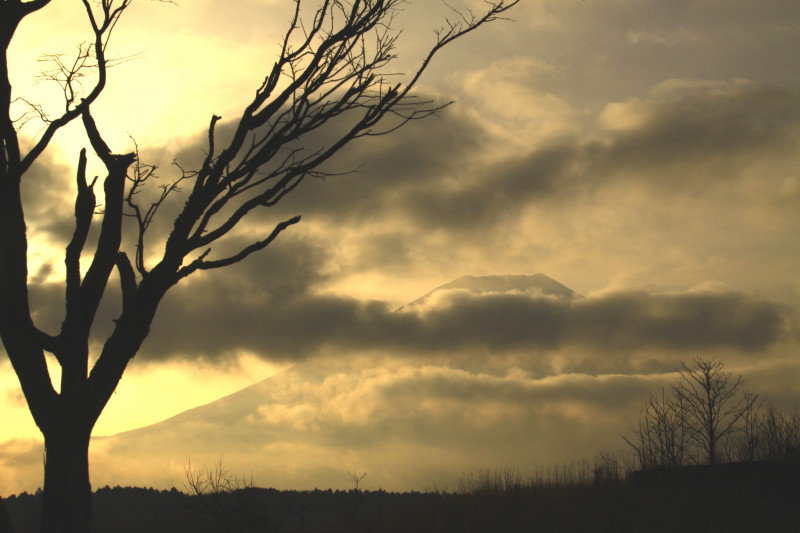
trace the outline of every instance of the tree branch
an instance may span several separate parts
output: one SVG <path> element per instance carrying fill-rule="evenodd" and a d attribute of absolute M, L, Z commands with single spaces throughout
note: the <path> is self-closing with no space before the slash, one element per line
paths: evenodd
<path fill-rule="evenodd" d="M 136 293 L 137 286 L 135 273 L 128 257 L 123 251 L 117 253 L 115 265 L 119 274 L 122 297 L 122 314 L 130 312 Z"/>
<path fill-rule="evenodd" d="M 66 267 L 66 298 L 67 316 L 73 315 L 72 308 L 77 305 L 80 293 L 81 276 L 80 271 L 80 256 L 86 241 L 96 206 L 96 199 L 93 189 L 96 178 L 88 185 L 86 177 L 86 150 L 82 149 L 80 153 L 77 175 L 77 191 L 74 210 L 76 223 L 72 238 L 66 249 L 65 259 Z"/>
<path fill-rule="evenodd" d="M 22 159 L 19 165 L 20 176 L 28 169 L 47 147 L 57 131 L 84 113 L 103 91 L 106 84 L 108 64 L 105 55 L 105 48 L 116 24 L 124 11 L 130 4 L 131 0 L 123 0 L 120 5 L 111 10 L 114 0 L 102 1 L 103 17 L 99 24 L 88 0 L 82 0 L 94 32 L 93 49 L 97 64 L 93 65 L 97 72 L 97 79 L 94 86 L 85 97 L 81 98 L 79 103 L 67 108 L 62 115 L 49 122 L 42 135 L 30 150 Z M 69 77 L 74 77 L 79 70 L 88 66 L 84 63 L 79 62 L 74 69 L 67 73 Z"/>
<path fill-rule="evenodd" d="M 208 261 L 205 260 L 207 253 L 202 254 L 201 257 L 179 270 L 178 274 L 180 278 L 184 278 L 197 270 L 207 270 L 225 267 L 240 262 L 253 253 L 261 250 L 265 248 L 274 241 L 280 233 L 290 226 L 300 222 L 301 216 L 295 216 L 295 217 L 277 224 L 271 233 L 265 239 L 256 242 L 248 246 L 232 256 L 223 259 Z"/>
<path fill-rule="evenodd" d="M 71 299 L 67 308 L 67 314 L 61 331 L 67 339 L 82 338 L 88 335 L 111 273 L 116 263 L 121 240 L 121 231 L 125 181 L 128 167 L 132 164 L 135 158 L 134 154 L 114 155 L 103 140 L 87 108 L 82 115 L 84 126 L 94 150 L 106 166 L 108 174 L 104 181 L 105 204 L 99 237 L 93 258 L 78 292 L 75 287 L 79 274 L 77 262 L 80 254 L 80 249 L 67 251 L 69 256 L 70 279 L 68 283 Z M 81 216 L 91 218 L 86 211 L 89 205 L 89 192 L 84 189 L 83 198 L 76 199 L 76 211 L 78 201 L 83 204 Z M 87 188 L 84 177 L 78 179 L 84 183 L 78 186 Z"/>

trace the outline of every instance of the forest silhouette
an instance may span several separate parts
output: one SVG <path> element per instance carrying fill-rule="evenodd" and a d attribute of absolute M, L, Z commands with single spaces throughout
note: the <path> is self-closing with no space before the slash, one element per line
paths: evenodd
<path fill-rule="evenodd" d="M 539 532 L 711 532 L 797 532 L 800 528 L 800 510 L 796 507 L 800 492 L 800 464 L 793 462 L 754 462 L 685 467 L 675 470 L 639 471 L 625 475 L 616 470 L 597 475 L 580 464 L 565 465 L 556 476 L 553 471 L 526 478 L 514 471 L 480 471 L 464 476 L 458 489 L 400 493 L 354 490 L 281 491 L 251 486 L 216 495 L 190 495 L 176 489 L 166 490 L 126 487 L 102 487 L 93 493 L 95 512 L 91 531 L 98 533 L 170 532 L 191 530 L 200 533 L 242 532 L 353 533 L 409 533 L 423 531 L 434 533 Z M 17 533 L 36 532 L 42 494 L 22 494 L 7 498 L 5 502 Z"/>
<path fill-rule="evenodd" d="M 684 365 L 672 388 L 678 400 L 692 381 L 716 392 L 718 396 L 698 395 L 711 399 L 711 412 L 727 414 L 718 421 L 717 450 L 710 455 L 706 436 L 670 425 L 670 439 L 663 439 L 663 426 L 651 427 L 654 395 L 644 403 L 641 419 L 624 438 L 630 449 L 600 453 L 591 460 L 581 460 L 524 473 L 517 469 L 478 469 L 461 475 L 451 486 L 403 493 L 358 488 L 369 472 L 342 472 L 353 484 L 351 490 L 279 490 L 257 486 L 227 469 L 221 460 L 213 466 L 186 467 L 183 487 L 166 490 L 130 487 L 102 487 L 91 495 L 95 512 L 91 532 L 169 532 L 189 529 L 201 533 L 295 532 L 300 533 L 410 533 L 419 531 L 456 533 L 575 532 L 591 531 L 610 532 L 797 532 L 800 528 L 800 413 L 781 410 L 742 387 L 744 380 L 725 371 L 722 361 L 699 357 Z M 42 493 L 13 495 L 5 500 L 11 526 L 18 533 L 35 532 L 39 521 Z M 682 419 L 687 425 L 704 421 L 673 411 L 668 420 Z M 682 450 L 681 461 L 652 461 L 653 457 L 675 457 L 674 448 Z M 686 439 L 676 443 L 678 433 Z"/>

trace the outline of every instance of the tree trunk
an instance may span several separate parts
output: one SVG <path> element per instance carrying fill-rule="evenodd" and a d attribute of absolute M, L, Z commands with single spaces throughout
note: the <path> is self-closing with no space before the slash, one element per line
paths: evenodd
<path fill-rule="evenodd" d="M 91 487 L 89 478 L 88 452 L 91 429 L 87 430 L 79 427 L 70 427 L 68 422 L 49 431 L 45 438 L 45 449 L 44 484 L 40 533 L 88 533 L 90 524 L 91 508 Z"/>

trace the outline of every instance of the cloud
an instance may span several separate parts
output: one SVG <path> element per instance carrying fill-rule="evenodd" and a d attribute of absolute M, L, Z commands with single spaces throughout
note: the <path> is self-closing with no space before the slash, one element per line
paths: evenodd
<path fill-rule="evenodd" d="M 547 367 L 562 350 L 592 352 L 594 362 L 628 369 L 633 354 L 655 350 L 679 353 L 713 350 L 729 350 L 757 354 L 786 339 L 791 320 L 788 308 L 766 299 L 713 286 L 704 290 L 667 293 L 619 290 L 571 300 L 526 293 L 474 293 L 463 290 L 441 290 L 423 303 L 397 311 L 391 304 L 320 292 L 330 278 L 327 251 L 312 240 L 287 237 L 265 251 L 222 272 L 203 273 L 176 285 L 162 302 L 150 334 L 136 360 L 152 362 L 173 358 L 225 363 L 245 351 L 272 361 L 295 361 L 333 354 L 387 353 L 403 357 L 412 356 L 501 358 L 522 355 Z M 57 332 L 63 317 L 63 289 L 60 283 L 41 283 L 30 288 L 36 323 L 49 332 Z M 119 312 L 119 293 L 112 284 L 98 316 L 98 326 L 93 329 L 94 345 L 99 348 Z"/>
<path fill-rule="evenodd" d="M 614 133 L 608 140 L 587 146 L 591 169 L 607 175 L 621 175 L 630 180 L 641 181 L 648 180 L 653 185 L 669 183 L 668 189 L 676 192 L 701 190 L 714 185 L 730 184 L 743 178 L 749 162 L 756 158 L 765 159 L 774 165 L 783 157 L 791 154 L 800 130 L 800 92 L 794 89 L 736 80 L 729 82 L 700 82 L 689 80 L 669 80 L 652 89 L 652 99 L 609 104 L 600 116 L 600 121 Z"/>
<path fill-rule="evenodd" d="M 582 200 L 602 198 L 602 194 L 623 187 L 645 188 L 648 196 L 663 195 L 682 197 L 717 191 L 735 195 L 729 202 L 751 197 L 756 191 L 763 202 L 773 198 L 776 182 L 791 174 L 796 157 L 794 146 L 800 132 L 800 93 L 794 89 L 745 81 L 719 82 L 694 82 L 690 80 L 668 80 L 654 88 L 650 97 L 610 103 L 597 115 L 597 133 L 559 135 L 498 161 L 487 156 L 500 148 L 492 128 L 503 127 L 519 131 L 502 120 L 493 125 L 490 119 L 447 108 L 442 118 L 411 124 L 393 135 L 351 145 L 326 166 L 330 171 L 360 170 L 355 174 L 308 181 L 278 206 L 259 214 L 258 220 L 271 222 L 300 213 L 318 231 L 333 234 L 368 226 L 371 237 L 389 232 L 412 240 L 440 230 L 457 236 L 478 232 L 484 239 L 527 216 L 532 207 L 575 205 Z M 205 143 L 204 136 L 197 136 L 197 145 L 186 145 L 177 159 L 192 168 Z M 314 142 L 325 144 L 326 140 L 318 137 Z"/>
<path fill-rule="evenodd" d="M 734 213 L 739 204 L 747 203 L 784 220 L 792 218 L 797 205 L 788 198 L 797 157 L 793 145 L 800 132 L 800 96 L 795 89 L 746 81 L 710 82 L 671 80 L 657 85 L 648 97 L 606 104 L 583 134 L 560 135 L 498 160 L 489 156 L 500 148 L 488 121 L 455 108 L 447 109 L 441 118 L 412 124 L 393 135 L 356 144 L 339 155 L 328 167 L 334 171 L 359 168 L 359 173 L 306 182 L 275 209 L 265 211 L 257 220 L 265 223 L 302 213 L 306 232 L 341 242 L 349 239 L 348 255 L 336 260 L 389 268 L 398 264 L 410 265 L 429 246 L 450 237 L 467 250 L 503 240 L 506 235 L 522 226 L 572 215 L 570 223 L 593 215 L 592 208 L 612 213 L 615 200 L 638 204 L 641 209 L 670 210 L 663 198 L 681 199 L 658 225 L 686 215 L 673 210 L 682 205 L 711 210 L 727 209 L 723 216 Z M 199 152 L 200 145 L 181 151 L 185 154 Z"/>
<path fill-rule="evenodd" d="M 695 84 L 673 80 L 653 89 L 654 98 L 608 104 L 598 118 L 605 129 L 601 138 L 564 138 L 536 147 L 527 154 L 473 171 L 478 175 L 453 183 L 440 181 L 413 190 L 405 198 L 408 214 L 406 219 L 421 226 L 470 231 L 479 226 L 508 224 L 518 218 L 526 208 L 551 202 L 567 206 L 587 197 L 594 198 L 611 189 L 633 185 L 649 189 L 654 194 L 681 197 L 720 188 L 739 188 L 755 173 L 771 175 L 776 171 L 792 172 L 786 160 L 795 161 L 795 144 L 800 134 L 800 91 L 746 82 Z M 775 184 L 769 178 L 761 184 L 768 199 Z M 750 195 L 753 191 L 749 189 L 738 193 Z"/>
<path fill-rule="evenodd" d="M 538 379 L 516 369 L 501 375 L 470 372 L 442 365 L 366 364 L 337 361 L 333 365 L 303 364 L 206 407 L 201 407 L 151 427 L 92 442 L 95 483 L 104 483 L 99 479 L 135 479 L 137 468 L 125 472 L 126 457 L 145 455 L 147 464 L 159 465 L 160 476 L 183 477 L 179 457 L 190 457 L 193 465 L 216 461 L 224 453 L 226 465 L 234 471 L 252 471 L 259 483 L 284 488 L 304 488 L 308 483 L 337 488 L 348 481 L 342 474 L 355 466 L 371 473 L 369 482 L 388 490 L 410 490 L 431 483 L 449 483 L 455 474 L 478 467 L 508 465 L 527 466 L 540 461 L 543 456 L 567 460 L 588 451 L 587 443 L 619 444 L 618 428 L 638 409 L 638 397 L 662 383 L 664 377 L 572 375 Z M 236 453 L 226 453 L 235 441 Z"/>
<path fill-rule="evenodd" d="M 446 363 L 339 357 L 296 364 L 293 368 L 211 404 L 193 409 L 147 428 L 91 441 L 92 484 L 131 484 L 164 487 L 181 485 L 187 465 L 215 464 L 221 458 L 232 473 L 252 475 L 258 485 L 299 489 L 316 487 L 348 488 L 346 473 L 355 467 L 370 473 L 363 486 L 388 490 L 415 490 L 434 484 L 441 486 L 476 468 L 513 467 L 526 471 L 536 465 L 551 465 L 590 457 L 602 450 L 625 448 L 621 437 L 632 426 L 645 399 L 675 381 L 677 360 L 665 372 L 591 375 L 583 372 L 546 376 L 517 367 L 498 367 L 486 371 L 461 368 Z M 1 491 L 34 490 L 40 481 L 41 452 L 39 443 L 10 442 L 0 446 L 0 458 L 5 459 Z M 772 395 L 784 387 L 793 391 L 790 381 L 797 378 L 797 361 L 751 363 L 744 367 L 727 367 L 735 374 L 744 373 L 747 388 L 778 400 L 781 406 L 792 406 L 797 394 Z"/>
<path fill-rule="evenodd" d="M 800 10 L 791 0 L 768 0 L 757 5 L 745 0 L 732 2 L 704 1 L 666 3 L 655 0 L 626 0 L 612 3 L 569 2 L 556 4 L 538 1 L 521 4 L 513 16 L 526 31 L 509 31 L 510 37 L 497 41 L 496 56 L 507 57 L 524 49 L 528 55 L 547 58 L 548 62 L 558 66 L 559 77 L 548 81 L 549 88 L 560 96 L 589 105 L 628 98 L 663 80 L 665 75 L 692 78 L 719 78 L 746 77 L 772 82 L 786 81 L 796 62 L 788 51 L 798 46 L 797 20 Z"/>
<path fill-rule="evenodd" d="M 38 245 L 43 246 L 69 242 L 74 228 L 74 203 L 72 192 L 75 188 L 75 173 L 66 165 L 57 162 L 51 153 L 45 152 L 37 160 L 28 171 L 22 181 L 21 189 L 25 210 L 26 221 L 30 230 L 30 234 L 36 236 Z M 102 202 L 102 194 L 100 190 L 98 202 Z"/>
<path fill-rule="evenodd" d="M 734 292 L 716 292 L 672 294 L 653 294 L 640 291 L 623 291 L 577 302 L 574 324 L 576 337 L 591 345 L 604 345 L 608 348 L 633 349 L 642 344 L 674 350 L 710 350 L 728 347 L 746 351 L 758 351 L 777 341 L 785 331 L 781 307 L 769 302 Z"/>
<path fill-rule="evenodd" d="M 212 246 L 215 257 L 270 230 L 276 222 L 301 213 L 303 222 L 286 233 L 311 240 L 324 254 L 330 285 L 351 283 L 368 275 L 414 277 L 436 270 L 440 279 L 464 274 L 527 271 L 532 260 L 556 275 L 580 262 L 593 265 L 598 278 L 632 274 L 637 285 L 648 283 L 647 276 L 670 277 L 665 285 L 690 285 L 708 279 L 725 279 L 739 286 L 742 276 L 726 271 L 736 264 L 758 260 L 774 269 L 790 260 L 783 242 L 799 230 L 796 141 L 800 133 L 800 94 L 791 86 L 741 80 L 715 81 L 680 78 L 661 80 L 645 94 L 605 103 L 595 110 L 547 109 L 571 125 L 552 134 L 517 135 L 512 152 L 499 130 L 519 132 L 514 122 L 522 116 L 507 109 L 525 105 L 525 91 L 547 94 L 547 87 L 530 87 L 537 73 L 554 64 L 518 55 L 487 67 L 471 77 L 473 89 L 439 117 L 411 124 L 392 135 L 354 143 L 325 165 L 332 173 L 356 169 L 357 173 L 308 180 L 277 206 L 253 214 L 232 241 Z M 503 114 L 482 114 L 476 101 L 493 75 L 502 79 L 509 100 Z M 177 161 L 187 169 L 196 168 L 204 155 L 206 133 L 200 132 L 177 149 Z M 168 206 L 151 229 L 149 250 L 154 253 L 169 230 L 174 209 Z M 175 174 L 168 163 L 172 149 L 156 147 L 143 150 L 144 161 L 160 163 L 163 181 Z M 309 142 L 327 144 L 335 131 L 320 132 Z M 231 122 L 218 124 L 220 140 L 230 133 Z M 779 279 L 779 272 L 761 279 Z"/>
<path fill-rule="evenodd" d="M 42 443 L 36 440 L 20 439 L 13 439 L 0 443 L 0 493 L 4 496 L 26 490 L 32 492 L 41 485 L 42 475 L 41 463 L 42 455 Z"/>
<path fill-rule="evenodd" d="M 783 339 L 787 331 L 786 309 L 774 302 L 732 291 L 715 291 L 660 294 L 643 291 L 616 291 L 584 299 L 566 300 L 526 294 L 475 294 L 460 290 L 448 291 L 426 305 L 395 312 L 387 303 L 312 293 L 272 294 L 237 284 L 236 278 L 215 279 L 201 278 L 181 286 L 164 301 L 152 333 L 139 356 L 147 360 L 175 357 L 217 359 L 231 356 L 241 350 L 259 354 L 268 359 L 295 361 L 327 354 L 387 353 L 404 357 L 474 355 L 491 358 L 528 353 L 528 358 L 548 360 L 561 350 L 575 348 L 593 352 L 599 362 L 608 353 L 624 359 L 636 353 L 657 350 L 684 353 L 724 349 L 747 353 L 761 352 Z"/>
<path fill-rule="evenodd" d="M 447 109 L 442 116 L 415 122 L 388 136 L 356 140 L 325 165 L 325 169 L 334 173 L 356 171 L 351 174 L 330 177 L 324 180 L 309 179 L 275 209 L 277 216 L 301 213 L 310 221 L 322 220 L 326 223 L 335 218 L 337 226 L 352 224 L 380 225 L 382 220 L 403 212 L 409 194 L 419 188 L 425 189 L 431 183 L 445 184 L 459 180 L 485 151 L 488 140 L 486 131 L 473 120 Z M 328 146 L 332 139 L 315 136 L 308 142 Z"/>

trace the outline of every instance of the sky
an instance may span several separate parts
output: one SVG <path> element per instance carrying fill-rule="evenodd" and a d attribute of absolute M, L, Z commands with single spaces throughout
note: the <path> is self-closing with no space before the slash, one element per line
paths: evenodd
<path fill-rule="evenodd" d="M 363 486 L 418 490 L 473 468 L 551 464 L 618 448 L 647 396 L 669 385 L 681 363 L 699 355 L 719 358 L 753 390 L 789 409 L 800 402 L 800 281 L 800 56 L 800 5 L 794 0 L 523 0 L 508 16 L 445 49 L 422 79 L 416 94 L 452 104 L 437 116 L 352 145 L 329 163 L 332 171 L 358 169 L 357 173 L 311 181 L 244 229 L 241 240 L 298 213 L 304 217 L 267 249 L 237 266 L 187 279 L 169 293 L 144 344 L 95 429 L 93 452 L 93 484 L 179 484 L 186 464 L 220 459 L 263 484 L 284 487 L 349 486 L 348 470 L 371 471 Z M 129 59 L 114 67 L 94 114 L 113 151 L 122 153 L 137 144 L 143 161 L 158 164 L 165 181 L 174 171 L 172 160 L 188 166 L 202 159 L 206 128 L 212 113 L 233 121 L 270 68 L 292 4 L 287 0 L 188 0 L 177 5 L 136 0 L 111 39 L 112 56 Z M 31 290 L 38 325 L 51 329 L 60 325 L 62 245 L 72 229 L 70 192 L 78 150 L 87 143 L 76 127 L 63 130 L 32 172 L 27 186 Z M 11 51 L 14 92 L 53 110 L 59 105 L 57 86 L 36 80 L 43 53 L 68 53 L 85 38 L 82 11 L 68 2 L 57 2 L 23 22 Z M 12 459 L 41 445 L 6 358 L 0 359 L 0 495 L 37 487 L 37 477 Z M 541 272 L 581 295 L 567 300 L 530 291 L 443 290 L 420 306 L 395 310 L 461 276 L 531 275 Z M 447 13 L 437 1 L 405 4 L 395 73 L 413 70 Z M 158 436 L 110 437 L 158 422 L 273 376 L 255 403 L 225 421 L 202 420 L 167 424 Z M 111 293 L 96 329 L 96 343 L 118 311 Z M 22 133 L 35 137 L 41 125 L 31 120 Z"/>

